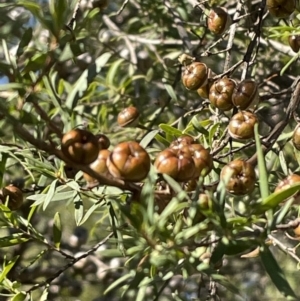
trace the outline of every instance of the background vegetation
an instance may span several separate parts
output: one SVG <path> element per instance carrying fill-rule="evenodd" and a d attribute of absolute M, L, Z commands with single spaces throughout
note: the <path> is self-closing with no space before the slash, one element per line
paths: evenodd
<path fill-rule="evenodd" d="M 154 0 L 104 1 L 51 0 L 47 1 L 13 0 L 0 2 L 0 79 L 0 180 L 2 188 L 11 183 L 23 189 L 24 203 L 20 209 L 11 212 L 2 199 L 0 219 L 1 230 L 0 245 L 0 300 L 252 300 L 300 300 L 298 238 L 293 230 L 299 225 L 299 207 L 294 197 L 282 206 L 278 205 L 299 190 L 299 183 L 281 193 L 273 193 L 277 183 L 288 175 L 299 171 L 300 156 L 290 140 L 298 119 L 297 113 L 299 98 L 298 53 L 293 52 L 288 43 L 289 34 L 300 34 L 298 9 L 289 18 L 279 19 L 269 13 L 264 0 L 233 1 Z M 116 180 L 109 181 L 100 176 L 100 185 L 87 186 L 81 171 L 88 171 L 86 166 L 68 161 L 67 167 L 60 149 L 62 135 L 74 128 L 85 128 L 95 134 L 102 133 L 109 137 L 112 150 L 119 142 L 135 140 L 145 147 L 153 162 L 160 151 L 168 147 L 171 141 L 183 134 L 189 134 L 211 151 L 215 166 L 208 176 L 199 179 L 191 191 L 184 185 L 167 176 L 158 175 L 153 167 L 143 184 Z M 177 59 L 183 52 L 212 68 L 214 79 L 229 75 L 237 81 L 252 77 L 258 84 L 260 99 L 255 111 L 260 120 L 256 137 L 245 142 L 233 140 L 227 134 L 228 123 L 233 113 L 218 111 L 195 92 L 187 90 L 181 82 L 181 73 L 184 68 Z M 240 157 L 255 166 L 258 179 L 253 192 L 242 197 L 226 193 L 224 183 L 219 181 L 220 172 L 225 163 Z M 207 29 L 207 18 L 210 8 L 225 6 L 234 23 L 222 35 L 216 35 Z M 118 113 L 132 104 L 140 110 L 139 126 L 122 128 L 117 122 Z M 204 209 L 197 202 L 200 191 L 210 196 L 210 206 Z M 195 218 L 199 211 L 203 218 Z"/>

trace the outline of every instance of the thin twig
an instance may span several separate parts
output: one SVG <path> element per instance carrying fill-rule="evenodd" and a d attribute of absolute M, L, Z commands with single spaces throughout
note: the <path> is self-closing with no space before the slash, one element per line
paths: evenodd
<path fill-rule="evenodd" d="M 81 0 L 78 0 L 75 6 L 73 14 L 71 19 L 67 25 L 67 27 L 69 27 L 72 31 L 73 29 L 74 22 L 75 22 L 79 11 Z"/>
<path fill-rule="evenodd" d="M 44 281 L 36 284 L 26 291 L 27 294 L 29 294 L 33 291 L 37 289 L 48 285 L 65 271 L 71 267 L 77 262 L 87 257 L 93 253 L 101 246 L 107 242 L 113 235 L 113 232 L 110 232 L 103 240 L 98 243 L 93 247 L 81 255 L 73 259 L 63 267 L 60 269 L 50 277 L 48 278 Z"/>
<path fill-rule="evenodd" d="M 295 250 L 294 248 L 290 248 L 286 246 L 276 238 L 273 235 L 269 234 L 268 237 L 273 243 L 274 245 L 279 247 L 282 250 L 289 255 L 299 263 L 300 263 L 300 258 L 295 254 Z"/>

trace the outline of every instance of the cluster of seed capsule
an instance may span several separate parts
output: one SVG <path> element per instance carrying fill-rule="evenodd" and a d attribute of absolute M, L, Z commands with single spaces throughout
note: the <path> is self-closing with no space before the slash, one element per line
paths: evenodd
<path fill-rule="evenodd" d="M 231 119 L 228 125 L 228 133 L 233 139 L 244 140 L 254 138 L 254 126 L 258 121 L 257 116 L 250 109 L 255 107 L 259 100 L 258 85 L 254 80 L 249 78 L 239 82 L 229 77 L 225 77 L 212 81 L 212 72 L 205 64 L 186 57 L 182 62 L 184 69 L 182 75 L 182 82 L 188 90 L 197 91 L 200 96 L 209 100 L 212 106 L 222 111 L 228 111 L 235 107 L 239 110 Z M 75 162 L 88 165 L 95 172 L 100 175 L 120 179 L 131 182 L 138 182 L 144 180 L 149 172 L 151 163 L 150 156 L 141 145 L 134 141 L 128 141 L 117 144 L 112 151 L 108 150 L 110 142 L 105 135 L 94 135 L 86 130 L 74 129 L 62 137 L 62 151 L 67 158 Z M 175 139 L 168 148 L 163 150 L 157 154 L 153 162 L 155 168 L 158 173 L 169 175 L 177 181 L 185 183 L 208 175 L 213 167 L 213 159 L 209 151 L 202 145 L 196 142 L 192 136 L 184 135 Z M 251 193 L 254 188 L 256 180 L 254 167 L 245 161 L 237 159 L 229 163 L 223 167 L 220 175 L 220 179 L 226 179 L 226 190 L 232 194 L 241 195 Z M 225 7 L 211 9 L 207 19 L 207 27 L 212 33 L 220 35 L 224 33 L 233 22 Z M 283 1 L 267 0 L 267 7 L 270 13 L 277 17 L 287 17 L 295 8 L 294 0 Z M 137 107 L 131 106 L 119 112 L 117 122 L 122 127 L 134 127 L 138 125 L 140 115 Z M 89 184 L 98 181 L 86 173 L 84 177 Z M 294 135 L 293 144 L 300 149 L 300 138 Z M 296 129 L 300 137 L 300 128 Z"/>

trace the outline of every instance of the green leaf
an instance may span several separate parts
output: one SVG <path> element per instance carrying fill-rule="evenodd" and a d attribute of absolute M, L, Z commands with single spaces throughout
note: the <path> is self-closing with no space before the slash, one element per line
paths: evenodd
<path fill-rule="evenodd" d="M 278 192 L 275 192 L 270 195 L 266 198 L 259 202 L 253 205 L 253 208 L 256 213 L 262 213 L 266 211 L 267 210 L 274 208 L 300 190 L 300 183 L 296 183 L 296 184 L 290 186 L 290 187 Z"/>
<path fill-rule="evenodd" d="M 51 202 L 61 201 L 65 201 L 66 202 L 72 198 L 73 196 L 73 191 L 68 191 L 66 192 L 59 192 L 54 194 L 51 200 Z M 47 194 L 37 194 L 26 197 L 29 200 L 31 200 L 36 201 L 30 206 L 37 206 L 45 202 L 45 200 L 47 196 Z"/>
<path fill-rule="evenodd" d="M 48 297 L 48 293 L 49 289 L 50 288 L 46 287 L 43 292 L 41 296 L 39 301 L 45 301 L 49 300 Z"/>
<path fill-rule="evenodd" d="M 254 127 L 255 138 L 257 155 L 258 164 L 259 178 L 259 184 L 261 196 L 264 199 L 268 197 L 269 195 L 269 188 L 268 175 L 266 167 L 265 158 L 262 148 L 258 131 L 258 124 L 256 123 Z"/>
<path fill-rule="evenodd" d="M 128 280 L 133 278 L 135 276 L 136 272 L 133 270 L 132 269 L 129 273 L 124 275 L 120 277 L 110 285 L 109 286 L 104 292 L 104 296 L 105 295 L 109 292 L 116 288 L 120 285 Z"/>
<path fill-rule="evenodd" d="M 286 160 L 285 155 L 283 151 L 280 151 L 279 154 L 279 158 L 281 167 L 285 175 L 288 175 L 288 166 Z"/>
<path fill-rule="evenodd" d="M 0 275 L 0 282 L 1 284 L 9 272 L 15 264 L 17 261 L 19 257 L 20 256 L 17 256 L 13 258 L 6 264 L 5 265 L 5 266 L 2 271 Z"/>
<path fill-rule="evenodd" d="M 16 53 L 18 57 L 22 55 L 24 53 L 24 49 L 30 42 L 32 38 L 32 32 L 33 32 L 31 27 L 30 27 L 26 29 L 19 44 L 17 51 L 17 53 Z"/>
<path fill-rule="evenodd" d="M 96 59 L 95 63 L 91 64 L 88 69 L 84 71 L 80 77 L 74 85 L 72 90 L 68 95 L 67 99 L 66 100 L 66 105 L 69 109 L 73 110 L 77 105 L 78 101 L 83 95 L 86 90 L 95 77 L 101 70 L 101 68 L 105 66 L 107 62 L 110 58 L 112 54 L 108 52 L 103 54 L 98 58 Z"/>
<path fill-rule="evenodd" d="M 29 239 L 28 237 L 22 234 L 13 234 L 13 235 L 2 237 L 0 237 L 0 248 L 8 247 L 11 246 L 20 244 L 28 241 Z"/>
<path fill-rule="evenodd" d="M 293 301 L 299 300 L 290 286 L 287 280 L 286 281 L 286 277 L 272 254 L 267 246 L 264 246 L 260 253 L 261 259 L 266 271 L 274 284 L 282 295 L 287 299 L 285 300 L 295 300 Z"/>
<path fill-rule="evenodd" d="M 193 126 L 196 131 L 203 134 L 203 135 L 208 136 L 209 134 L 209 133 L 203 126 L 201 122 L 200 123 L 195 115 L 191 120 L 191 122 L 190 122 Z"/>
<path fill-rule="evenodd" d="M 20 292 L 16 294 L 11 300 L 12 301 L 24 301 L 26 299 L 27 295 L 25 292 Z"/>
<path fill-rule="evenodd" d="M 154 130 L 149 132 L 142 138 L 141 142 L 140 140 L 140 145 L 144 148 L 146 148 L 159 132 L 158 130 Z"/>
<path fill-rule="evenodd" d="M 80 223 L 81 224 L 83 224 L 88 220 L 92 213 L 94 213 L 95 209 L 96 211 L 97 209 L 101 204 L 100 203 L 96 203 L 92 205 L 87 211 L 83 217 Z"/>
<path fill-rule="evenodd" d="M 74 216 L 75 214 L 75 221 L 77 226 L 81 225 L 83 223 L 81 223 L 83 216 L 84 212 L 84 208 L 82 200 L 79 194 L 77 194 L 74 199 L 74 203 L 75 211 Z"/>
<path fill-rule="evenodd" d="M 175 91 L 171 85 L 164 83 L 164 86 L 168 94 L 173 101 L 177 102 L 177 96 L 175 92 Z M 164 79 L 163 80 L 164 82 Z"/>
<path fill-rule="evenodd" d="M 2 183 L 4 174 L 6 170 L 6 163 L 8 158 L 8 154 L 4 153 L 1 154 L 0 167 L 0 187 L 2 187 Z M 1 153 L 1 149 L 0 151 Z"/>
<path fill-rule="evenodd" d="M 230 291 L 235 294 L 240 296 L 241 298 L 241 293 L 239 289 L 233 284 L 225 277 L 223 275 L 217 274 L 212 274 L 211 277 L 218 283 L 223 286 Z"/>
<path fill-rule="evenodd" d="M 71 59 L 74 58 L 74 55 L 71 47 L 69 43 L 67 43 L 61 53 L 58 59 L 58 61 L 63 62 Z"/>
<path fill-rule="evenodd" d="M 58 180 L 57 179 L 53 181 L 50 186 L 47 194 L 43 204 L 43 210 L 46 210 L 47 206 L 48 206 L 52 199 L 55 194 L 57 183 Z"/>
<path fill-rule="evenodd" d="M 114 85 L 114 81 L 115 81 L 117 76 L 118 70 L 120 67 L 120 66 L 124 61 L 124 59 L 122 58 L 120 59 L 115 61 L 110 67 L 107 73 L 106 78 L 106 82 L 107 86 L 113 87 Z M 117 85 L 120 83 L 116 83 Z"/>
<path fill-rule="evenodd" d="M 62 29 L 67 22 L 67 19 L 68 5 L 66 0 L 58 0 L 60 1 L 54 0 L 49 0 L 49 6 L 50 12 L 53 18 L 54 23 L 55 21 L 56 29 L 57 33 Z"/>
<path fill-rule="evenodd" d="M 61 222 L 60 215 L 57 211 L 54 216 L 53 233 L 53 238 L 55 247 L 59 249 L 60 247 L 61 240 L 62 234 L 62 227 Z"/>
<path fill-rule="evenodd" d="M 167 124 L 160 124 L 159 127 L 161 130 L 165 132 L 167 136 L 167 140 L 170 141 L 175 140 L 173 139 L 182 135 L 182 132 L 179 130 Z"/>
<path fill-rule="evenodd" d="M 1 84 L 0 87 L 0 91 L 14 90 L 23 89 L 24 87 L 24 85 L 19 83 L 8 83 L 6 84 Z"/>
<path fill-rule="evenodd" d="M 167 147 L 169 146 L 170 142 L 171 141 L 169 141 L 162 136 L 163 135 L 157 134 L 155 137 L 156 141 L 161 143 Z"/>
<path fill-rule="evenodd" d="M 280 76 L 282 76 L 285 72 L 294 62 L 298 60 L 299 56 L 299 53 L 297 54 L 293 57 L 292 57 L 288 63 L 283 67 L 280 73 Z"/>

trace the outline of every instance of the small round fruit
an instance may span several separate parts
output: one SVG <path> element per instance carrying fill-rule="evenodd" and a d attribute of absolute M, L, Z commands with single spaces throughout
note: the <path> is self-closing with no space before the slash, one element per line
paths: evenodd
<path fill-rule="evenodd" d="M 245 79 L 237 85 L 233 92 L 232 97 L 232 103 L 238 108 L 242 110 L 253 107 L 258 103 L 259 99 L 258 86 L 256 82 L 254 80 L 250 79 Z"/>
<path fill-rule="evenodd" d="M 235 139 L 241 139 L 239 140 L 249 139 L 254 137 L 254 126 L 257 122 L 258 124 L 258 119 L 256 115 L 254 113 L 246 111 L 240 111 L 232 117 L 229 123 L 228 128 L 228 132 L 231 137 Z"/>
<path fill-rule="evenodd" d="M 291 48 L 294 52 L 298 53 L 300 48 L 300 35 L 291 35 L 290 37 L 289 35 L 288 41 Z"/>
<path fill-rule="evenodd" d="M 189 90 L 196 90 L 207 83 L 208 75 L 209 72 L 207 67 L 204 63 L 198 62 L 193 62 L 193 63 L 187 66 L 186 67 L 182 74 L 182 81 L 185 87 Z"/>
<path fill-rule="evenodd" d="M 122 110 L 118 115 L 117 120 L 118 124 L 122 127 L 134 127 L 138 124 L 139 120 L 140 113 L 136 107 L 131 106 Z"/>
<path fill-rule="evenodd" d="M 300 125 L 297 125 L 293 133 L 292 142 L 294 146 L 297 150 L 300 150 Z"/>
<path fill-rule="evenodd" d="M 181 136 L 180 136 L 171 142 L 170 147 L 171 148 L 177 149 L 180 148 L 185 145 L 189 145 L 195 143 L 195 142 L 194 138 L 188 135 L 183 135 Z"/>
<path fill-rule="evenodd" d="M 13 185 L 9 185 L 2 189 L 0 198 L 3 204 L 5 204 L 7 201 L 7 205 L 10 210 L 16 210 L 20 208 L 23 203 L 23 194 L 21 190 L 17 187 Z"/>
<path fill-rule="evenodd" d="M 226 111 L 232 109 L 233 105 L 232 100 L 232 95 L 236 85 L 235 81 L 229 78 L 224 77 L 214 82 L 214 83 L 211 87 L 209 93 L 209 99 L 212 105 L 219 109 L 223 111 Z"/>
<path fill-rule="evenodd" d="M 104 149 L 108 149 L 110 145 L 110 141 L 109 139 L 106 135 L 102 134 L 97 134 L 96 137 L 98 140 L 100 150 Z"/>
<path fill-rule="evenodd" d="M 285 18 L 292 14 L 296 7 L 296 3 L 295 0 L 267 0 L 266 3 L 266 5 L 271 15 L 272 15 L 279 18 Z"/>
<path fill-rule="evenodd" d="M 156 159 L 154 165 L 158 173 L 166 174 L 170 176 L 176 180 L 180 182 L 184 182 L 188 181 L 194 177 L 195 171 L 195 165 L 190 152 L 187 146 L 183 146 L 182 148 L 178 149 L 168 149 L 164 150 L 158 154 Z"/>
<path fill-rule="evenodd" d="M 67 158 L 76 163 L 83 164 L 89 164 L 93 162 L 97 158 L 99 150 L 99 145 L 97 137 L 90 132 L 86 130 L 80 129 L 74 129 L 63 135 L 61 144 L 61 148 L 63 153 Z"/>
<path fill-rule="evenodd" d="M 99 151 L 99 153 L 97 159 L 88 166 L 92 169 L 92 170 L 98 174 L 103 175 L 105 176 L 109 174 L 109 172 L 106 164 L 108 156 L 110 155 L 110 151 L 106 149 L 103 149 Z M 97 182 L 97 179 L 93 178 L 93 177 L 86 173 L 83 173 L 83 176 L 87 183 L 93 183 Z"/>
<path fill-rule="evenodd" d="M 253 166 L 244 160 L 236 159 L 223 167 L 220 175 L 220 179 L 225 182 L 226 191 L 234 195 L 241 195 L 250 194 L 254 190 L 256 178 L 255 172 Z"/>
<path fill-rule="evenodd" d="M 213 164 L 213 160 L 211 155 L 209 151 L 206 149 L 200 144 L 193 144 L 189 145 L 189 147 L 190 152 L 191 150 L 192 158 L 193 158 L 196 170 L 195 171 L 194 177 L 198 178 L 200 176 L 204 177 L 212 170 Z"/>
<path fill-rule="evenodd" d="M 205 99 L 208 99 L 209 97 L 209 92 L 211 87 L 213 83 L 212 80 L 208 79 L 208 83 L 203 86 L 197 89 L 197 92 L 199 96 Z"/>
<path fill-rule="evenodd" d="M 123 142 L 117 145 L 113 150 L 107 159 L 107 166 L 110 174 L 117 178 L 128 181 L 133 182 L 137 182 L 142 180 L 148 175 L 150 168 L 150 158 L 148 154 L 144 148 L 134 141 L 127 142 Z"/>
<path fill-rule="evenodd" d="M 217 7 L 215 8 L 210 10 L 207 20 L 207 24 L 208 28 L 212 33 L 217 34 L 223 34 L 225 30 L 227 30 L 231 24 L 232 22 L 230 15 L 228 14 L 226 8 Z"/>

